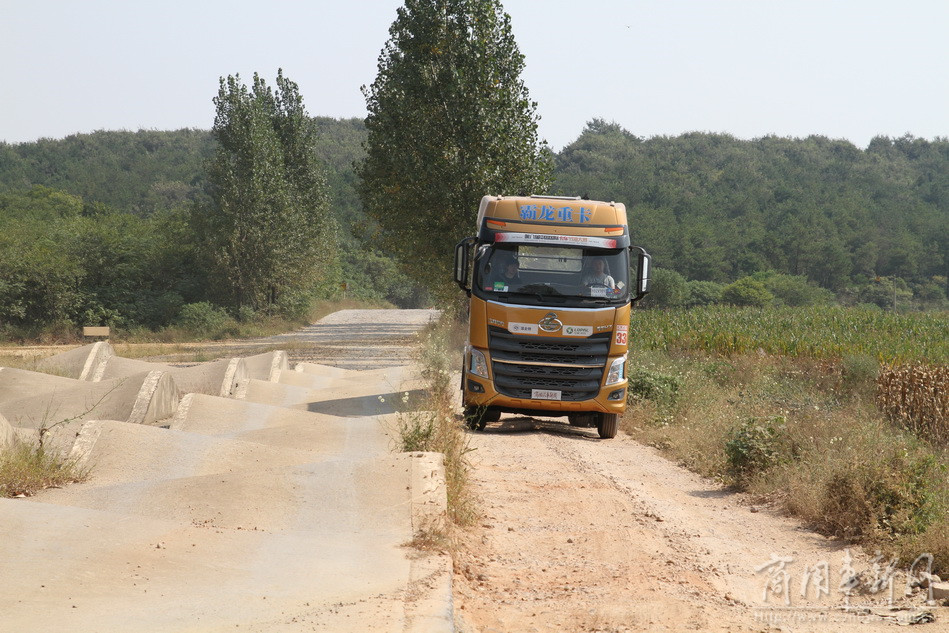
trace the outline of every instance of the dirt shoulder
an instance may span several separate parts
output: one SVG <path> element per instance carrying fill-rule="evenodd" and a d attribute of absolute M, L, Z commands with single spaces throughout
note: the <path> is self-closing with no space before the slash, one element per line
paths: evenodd
<path fill-rule="evenodd" d="M 812 532 L 766 508 L 755 507 L 745 495 L 734 494 L 679 467 L 621 433 L 615 440 L 600 441 L 592 429 L 577 429 L 558 423 L 507 416 L 470 437 L 473 484 L 485 513 L 479 525 L 466 533 L 456 562 L 455 589 L 456 619 L 462 632 L 525 631 L 768 631 L 860 631 L 890 628 L 898 612 L 868 611 L 886 606 L 887 593 L 855 595 L 850 602 L 862 610 L 850 613 L 840 610 L 844 597 L 838 589 L 847 551 L 853 556 L 852 567 L 867 577 L 872 566 L 867 555 Z M 904 576 L 895 577 L 895 596 L 901 606 L 915 609 L 923 603 L 922 593 L 903 601 Z M 764 591 L 768 579 L 786 578 L 791 609 L 786 609 L 782 594 Z M 774 556 L 792 558 L 785 566 L 786 576 L 770 575 L 774 568 L 755 572 Z M 815 569 L 827 569 L 829 593 L 820 595 Z M 949 608 L 930 608 L 942 627 L 949 618 Z M 811 573 L 802 599 L 801 582 L 808 569 Z"/>

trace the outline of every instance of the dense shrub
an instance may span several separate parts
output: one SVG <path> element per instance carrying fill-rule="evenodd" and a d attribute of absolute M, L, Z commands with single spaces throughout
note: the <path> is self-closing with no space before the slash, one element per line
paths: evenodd
<path fill-rule="evenodd" d="M 727 286 L 723 289 L 721 299 L 723 303 L 739 306 L 764 307 L 772 305 L 774 301 L 774 295 L 767 289 L 763 283 L 750 277 L 745 277 Z"/>
<path fill-rule="evenodd" d="M 721 302 L 724 285 L 715 282 L 707 281 L 690 281 L 686 284 L 688 293 L 685 304 L 686 307 L 693 307 L 709 305 Z"/>
<path fill-rule="evenodd" d="M 208 302 L 200 302 L 183 305 L 175 324 L 199 337 L 212 338 L 220 338 L 226 335 L 229 329 L 233 329 L 234 322 L 225 309 L 214 305 Z"/>
<path fill-rule="evenodd" d="M 773 416 L 765 419 L 749 418 L 732 430 L 724 446 L 727 462 L 728 473 L 736 484 L 741 485 L 754 475 L 763 472 L 789 458 L 790 454 L 790 442 L 787 434 L 786 419 L 782 416 Z"/>
<path fill-rule="evenodd" d="M 660 308 L 677 307 L 686 304 L 689 294 L 686 278 L 679 273 L 669 269 L 655 268 L 652 273 L 651 288 L 650 292 L 647 296 L 647 306 Z"/>
<path fill-rule="evenodd" d="M 628 399 L 632 401 L 639 399 L 649 400 L 655 403 L 659 411 L 666 411 L 675 406 L 679 398 L 683 380 L 681 376 L 643 368 L 635 368 L 628 371 Z"/>
<path fill-rule="evenodd" d="M 769 272 L 752 274 L 752 279 L 762 282 L 766 290 L 775 296 L 776 304 L 795 307 L 826 303 L 832 301 L 833 295 L 829 290 L 821 288 L 808 281 L 806 277 L 802 276 L 781 274 L 770 271 Z"/>

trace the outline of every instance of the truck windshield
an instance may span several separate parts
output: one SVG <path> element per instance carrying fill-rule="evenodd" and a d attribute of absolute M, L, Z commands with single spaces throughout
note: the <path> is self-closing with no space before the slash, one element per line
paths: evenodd
<path fill-rule="evenodd" d="M 573 299 L 576 304 L 626 302 L 629 296 L 629 271 L 627 249 L 586 248 L 577 246 L 556 246 L 509 243 L 496 243 L 480 246 L 476 258 L 474 286 L 477 293 L 489 298 L 500 296 L 523 296 L 530 302 L 564 302 L 564 297 Z"/>

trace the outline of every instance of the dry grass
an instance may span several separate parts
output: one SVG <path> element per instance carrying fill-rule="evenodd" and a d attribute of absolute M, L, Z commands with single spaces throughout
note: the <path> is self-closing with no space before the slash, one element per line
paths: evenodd
<path fill-rule="evenodd" d="M 43 445 L 32 445 L 25 442 L 17 442 L 0 452 L 0 497 L 32 496 L 44 489 L 61 487 L 67 484 L 83 481 L 88 475 L 88 470 L 77 467 L 75 463 L 52 452 L 44 450 Z"/>
<path fill-rule="evenodd" d="M 452 369 L 460 364 L 460 339 L 465 335 L 450 317 L 443 317 L 441 321 L 420 333 L 419 361 L 427 386 L 426 401 L 418 409 L 400 414 L 398 424 L 399 451 L 430 451 L 443 453 L 448 503 L 448 517 L 453 525 L 464 526 L 472 524 L 478 515 L 468 479 L 470 465 L 467 458 L 469 447 L 462 421 L 458 418 Z M 422 540 L 443 542 L 449 536 L 445 534 L 436 535 L 428 534 Z"/>
<path fill-rule="evenodd" d="M 949 566 L 949 491 L 947 451 L 892 423 L 875 406 L 873 396 L 877 365 L 858 359 L 839 363 L 756 354 L 725 358 L 695 354 L 677 356 L 655 352 L 633 353 L 630 374 L 638 367 L 652 376 L 651 387 L 671 384 L 670 377 L 677 377 L 676 396 L 672 401 L 646 387 L 631 388 L 631 403 L 623 422 L 624 430 L 641 441 L 661 448 L 667 455 L 691 469 L 780 504 L 791 513 L 821 531 L 898 554 L 911 560 L 924 551 L 937 555 L 936 564 L 944 570 Z M 650 397 L 636 396 L 637 389 Z"/>
<path fill-rule="evenodd" d="M 949 366 L 931 366 L 919 364 L 885 365 L 876 381 L 876 397 L 878 407 L 892 420 L 933 443 L 944 446 L 949 445 Z"/>

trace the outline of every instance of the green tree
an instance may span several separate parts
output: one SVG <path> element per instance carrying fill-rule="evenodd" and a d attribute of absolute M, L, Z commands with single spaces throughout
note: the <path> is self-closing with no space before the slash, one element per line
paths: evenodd
<path fill-rule="evenodd" d="M 545 144 L 538 141 L 536 107 L 520 77 L 525 64 L 512 35 L 510 19 L 497 0 L 406 0 L 390 29 L 390 38 L 380 55 L 377 77 L 371 86 L 362 88 L 367 101 L 367 157 L 357 165 L 360 198 L 367 213 L 380 224 L 378 239 L 382 246 L 398 256 L 407 272 L 434 291 L 450 288 L 453 248 L 457 240 L 473 232 L 479 200 L 484 194 L 527 194 L 547 191 L 553 163 Z"/>
<path fill-rule="evenodd" d="M 740 306 L 747 306 L 764 307 L 772 305 L 775 296 L 767 289 L 763 283 L 750 277 L 745 277 L 725 287 L 722 292 L 721 301 L 725 303 Z"/>
<path fill-rule="evenodd" d="M 84 274 L 80 262 L 61 245 L 65 237 L 59 224 L 28 219 L 3 223 L 0 232 L 0 329 L 7 325 L 29 328 L 59 322 L 68 322 L 81 300 L 79 287 Z"/>
<path fill-rule="evenodd" d="M 281 69 L 277 77 L 275 92 L 255 73 L 250 89 L 236 75 L 221 79 L 216 104 L 216 117 L 212 133 L 217 142 L 217 152 L 208 165 L 209 203 L 195 207 L 194 219 L 204 253 L 223 290 L 222 302 L 234 308 L 248 307 L 257 310 L 273 311 L 300 304 L 300 297 L 312 290 L 319 273 L 332 266 L 335 256 L 335 230 L 328 214 L 324 180 L 316 158 L 314 132 L 295 83 L 284 77 Z"/>
<path fill-rule="evenodd" d="M 685 304 L 689 296 L 688 283 L 682 275 L 672 270 L 657 267 L 652 270 L 652 288 L 647 298 L 646 306 L 650 307 L 665 308 L 678 307 Z"/>
<path fill-rule="evenodd" d="M 717 303 L 721 300 L 722 293 L 724 286 L 715 282 L 701 281 L 687 281 L 688 296 L 685 303 L 686 307 L 691 307 L 709 305 Z"/>

